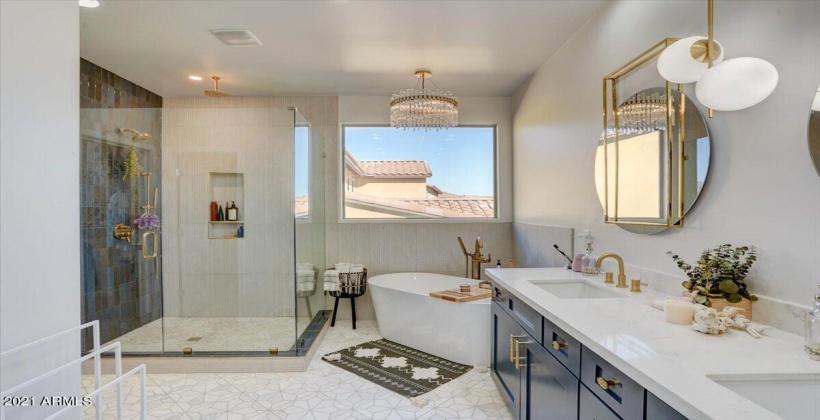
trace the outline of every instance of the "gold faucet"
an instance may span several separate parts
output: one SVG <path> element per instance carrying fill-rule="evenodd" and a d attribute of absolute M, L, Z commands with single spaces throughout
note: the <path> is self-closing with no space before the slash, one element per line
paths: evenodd
<path fill-rule="evenodd" d="M 487 263 L 491 261 L 491 254 L 487 254 L 486 259 L 481 253 L 481 249 L 483 246 L 483 242 L 481 237 L 477 237 L 475 244 L 475 252 L 471 255 L 472 265 L 472 279 L 481 280 L 481 263 Z"/>
<path fill-rule="evenodd" d="M 610 257 L 616 260 L 618 264 L 618 271 L 619 269 L 618 279 L 616 287 L 620 288 L 624 288 L 628 287 L 626 281 L 626 277 L 624 271 L 624 263 L 622 257 L 614 253 L 608 253 L 600 256 L 596 259 L 595 266 L 596 270 L 600 269 L 603 260 Z M 612 276 L 606 276 L 610 278 Z"/>

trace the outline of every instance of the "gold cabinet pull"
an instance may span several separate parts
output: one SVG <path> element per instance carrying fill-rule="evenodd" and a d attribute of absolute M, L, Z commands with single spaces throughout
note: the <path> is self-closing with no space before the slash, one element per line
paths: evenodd
<path fill-rule="evenodd" d="M 515 354 L 515 368 L 520 370 L 521 368 L 526 366 L 522 363 L 522 358 L 520 353 L 521 351 L 521 345 L 523 345 L 531 343 L 531 341 L 517 341 L 516 339 Z M 523 358 L 524 361 L 526 361 L 526 358 Z M 524 336 L 520 336 L 519 338 L 523 337 Z"/>
<path fill-rule="evenodd" d="M 568 344 L 566 341 L 560 342 L 556 340 L 554 340 L 553 342 L 552 340 L 552 345 L 555 350 L 559 350 L 568 346 Z"/>
<path fill-rule="evenodd" d="M 611 387 L 617 385 L 621 384 L 620 383 L 617 379 L 614 379 L 608 380 L 600 376 L 596 378 L 596 382 L 602 389 L 607 390 Z"/>
<path fill-rule="evenodd" d="M 523 335 L 519 336 L 518 336 L 511 334 L 510 337 L 510 352 L 509 350 L 510 358 L 510 362 L 516 363 L 515 362 L 515 340 L 519 338 L 523 338 L 524 336 Z"/>

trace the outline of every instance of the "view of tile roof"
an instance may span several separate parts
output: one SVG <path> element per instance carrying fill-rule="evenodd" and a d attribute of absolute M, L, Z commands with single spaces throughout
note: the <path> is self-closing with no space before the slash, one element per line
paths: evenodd
<path fill-rule="evenodd" d="M 490 218 L 495 217 L 494 200 L 492 196 L 461 196 L 442 198 L 407 199 L 378 197 L 350 192 L 345 192 L 346 205 L 360 205 L 398 212 L 411 216 L 433 218 Z"/>
<path fill-rule="evenodd" d="M 423 160 L 358 160 L 352 156 L 348 150 L 345 150 L 345 163 L 360 175 L 369 177 L 386 178 L 414 178 L 423 177 L 428 178 L 432 176 L 432 172 L 428 163 Z"/>
<path fill-rule="evenodd" d="M 305 218 L 309 217 L 309 201 L 308 196 L 295 196 L 295 217 L 300 218 Z"/>

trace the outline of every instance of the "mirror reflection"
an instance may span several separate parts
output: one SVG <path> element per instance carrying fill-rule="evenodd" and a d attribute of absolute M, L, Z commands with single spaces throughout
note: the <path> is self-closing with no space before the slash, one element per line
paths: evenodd
<path fill-rule="evenodd" d="M 809 118 L 808 131 L 808 137 L 809 151 L 816 170 L 820 176 L 820 86 L 815 94 L 812 104 Z"/>
<path fill-rule="evenodd" d="M 670 219 L 673 224 L 679 223 L 698 198 L 706 181 L 711 153 L 710 139 L 705 120 L 693 102 L 687 97 L 682 105 L 679 92 L 672 91 L 673 117 L 671 129 L 666 127 L 666 92 L 664 88 L 651 88 L 638 92 L 620 104 L 618 113 L 619 121 L 616 140 L 614 122 L 603 134 L 596 151 L 595 180 L 599 198 L 610 219 L 617 219 L 619 227 L 634 233 L 655 233 L 668 229 L 664 224 Z M 679 148 L 678 135 L 683 139 L 682 160 Z M 657 117 L 658 112 L 663 112 L 660 123 Z"/>

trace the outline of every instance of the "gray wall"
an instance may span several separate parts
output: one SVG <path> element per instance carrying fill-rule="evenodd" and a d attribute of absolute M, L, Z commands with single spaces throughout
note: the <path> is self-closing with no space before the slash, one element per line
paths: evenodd
<path fill-rule="evenodd" d="M 8 350 L 78 325 L 80 320 L 80 236 L 77 224 L 80 218 L 79 149 L 76 144 L 79 128 L 79 9 L 76 2 L 56 1 L 1 1 L 0 6 L 0 163 L 0 352 Z M 0 372 L 0 389 L 6 389 L 78 357 L 80 340 L 76 335 L 67 340 L 57 340 L 54 347 L 45 346 L 4 360 Z M 79 369 L 71 369 L 51 380 L 27 389 L 24 395 L 45 396 L 71 396 L 79 393 Z M 43 418 L 56 407 L 7 407 L 6 416 L 17 419 Z"/>
<path fill-rule="evenodd" d="M 755 107 L 735 112 L 718 112 L 707 122 L 712 135 L 713 154 L 709 178 L 698 202 L 686 218 L 686 227 L 654 235 L 636 235 L 604 223 L 593 177 L 595 149 L 601 133 L 601 77 L 664 38 L 706 34 L 706 2 L 678 1 L 610 1 L 554 55 L 512 99 L 518 105 L 514 115 L 514 199 L 515 223 L 566 226 L 591 230 L 596 239 L 595 248 L 598 253 L 611 251 L 621 254 L 628 263 L 678 276 L 682 274 L 664 252 L 672 249 L 688 260 L 694 260 L 702 249 L 723 243 L 758 245 L 760 258 L 749 278 L 753 292 L 788 301 L 808 304 L 816 290 L 820 265 L 820 179 L 812 166 L 807 146 L 806 129 L 810 106 L 820 79 L 820 1 L 716 1 L 715 35 L 725 48 L 727 58 L 753 56 L 770 61 L 779 70 L 779 86 L 769 98 Z M 685 92 L 692 96 L 694 85 L 686 85 Z"/>

